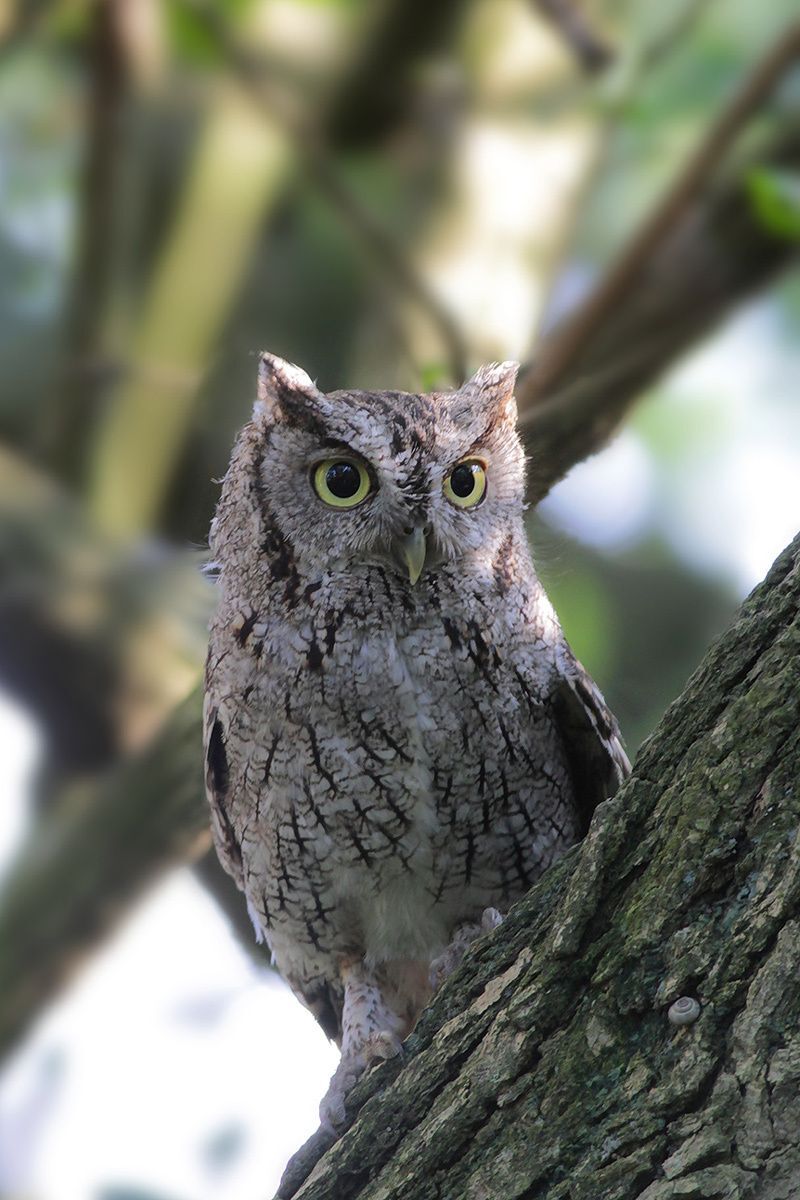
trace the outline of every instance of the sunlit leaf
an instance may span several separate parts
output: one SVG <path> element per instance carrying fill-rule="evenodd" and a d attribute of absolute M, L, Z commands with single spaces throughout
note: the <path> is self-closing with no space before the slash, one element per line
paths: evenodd
<path fill-rule="evenodd" d="M 165 6 L 171 43 L 178 58 L 200 66 L 219 66 L 225 61 L 225 52 L 214 32 L 215 24 L 235 24 L 253 4 L 255 0 L 217 0 L 213 6 L 192 3 L 188 0 L 169 0 Z"/>
<path fill-rule="evenodd" d="M 427 392 L 443 389 L 449 387 L 449 373 L 446 364 L 436 362 L 421 365 L 419 371 L 422 391 Z"/>
<path fill-rule="evenodd" d="M 749 172 L 746 181 L 747 190 L 757 219 L 764 228 L 771 233 L 790 240 L 800 240 L 800 173 L 792 171 L 769 168 L 758 168 Z"/>
<path fill-rule="evenodd" d="M 215 66 L 220 63 L 222 56 L 219 44 L 206 23 L 193 9 L 191 5 L 179 0 L 169 0 L 165 6 L 170 42 L 177 57 L 195 65 L 208 66 Z"/>

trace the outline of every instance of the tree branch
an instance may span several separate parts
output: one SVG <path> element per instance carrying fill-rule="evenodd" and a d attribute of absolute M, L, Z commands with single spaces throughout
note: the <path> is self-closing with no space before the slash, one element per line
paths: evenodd
<path fill-rule="evenodd" d="M 606 68 L 615 59 L 614 50 L 602 35 L 593 27 L 581 6 L 576 0 L 534 0 L 534 6 L 545 20 L 549 24 L 559 33 L 572 53 L 578 64 L 587 74 L 595 74 Z"/>
<path fill-rule="evenodd" d="M 438 0 L 434 5 L 427 0 L 380 0 L 367 10 L 373 23 L 371 35 L 365 41 L 361 53 L 351 67 L 344 84 L 337 93 L 325 123 L 325 141 L 347 150 L 364 150 L 380 142 L 395 131 L 416 96 L 413 73 L 420 63 L 435 56 L 452 43 L 456 28 L 467 7 L 465 0 Z"/>
<path fill-rule="evenodd" d="M 615 265 L 606 273 L 600 285 L 540 352 L 531 380 L 531 386 L 540 397 L 548 394 L 567 363 L 573 362 L 582 345 L 588 342 L 609 310 L 616 306 L 645 266 L 662 246 L 709 182 L 744 125 L 764 103 L 779 81 L 800 57 L 800 24 L 798 20 L 783 33 L 715 120 L 673 185 L 640 228 Z"/>
<path fill-rule="evenodd" d="M 544 342 L 541 373 L 536 362 L 523 376 L 517 389 L 521 433 L 530 456 L 529 495 L 536 503 L 575 465 L 604 446 L 645 388 L 653 384 L 661 372 L 709 333 L 729 312 L 764 286 L 771 278 L 797 260 L 799 245 L 764 228 L 753 208 L 745 183 L 751 170 L 764 165 L 791 170 L 800 168 L 800 130 L 789 125 L 686 211 L 660 246 L 630 274 L 624 294 L 602 309 L 578 338 L 571 317 L 551 338 L 557 349 L 551 358 Z M 562 360 L 561 337 L 570 340 L 572 358 Z"/>
<path fill-rule="evenodd" d="M 794 256 L 797 247 L 760 228 L 741 185 L 742 167 L 723 186 L 711 187 L 714 175 L 738 134 L 800 57 L 800 20 L 785 31 L 729 101 L 673 185 L 587 300 L 545 341 L 518 390 L 523 432 L 534 457 L 533 499 L 540 499 L 575 463 L 602 446 L 640 390 L 742 297 L 754 290 Z M 795 168 L 800 154 L 800 138 L 793 124 L 750 162 L 752 167 L 764 160 Z"/>
<path fill-rule="evenodd" d="M 39 430 L 47 456 L 56 467 L 58 475 L 76 486 L 82 483 L 86 465 L 85 457 L 101 388 L 110 378 L 113 369 L 103 352 L 104 323 L 113 274 L 119 168 L 125 143 L 121 129 L 129 78 L 125 41 L 122 31 L 120 6 L 113 0 L 100 0 L 91 7 L 86 53 L 88 80 L 86 108 L 86 141 L 80 189 L 76 255 L 65 313 L 63 381 Z"/>
<path fill-rule="evenodd" d="M 415 269 L 409 256 L 384 227 L 345 184 L 330 155 L 320 146 L 306 149 L 303 164 L 306 173 L 352 234 L 363 247 L 396 292 L 407 297 L 427 317 L 439 336 L 454 385 L 461 385 L 468 373 L 468 355 L 465 337 L 451 311 L 434 293 Z"/>
<path fill-rule="evenodd" d="M 274 73 L 265 75 L 262 62 L 236 43 L 213 9 L 202 7 L 194 15 L 223 48 L 228 69 L 252 100 L 269 118 L 278 122 L 297 150 L 302 171 L 339 218 L 356 243 L 366 252 L 368 260 L 399 295 L 403 295 L 424 314 L 439 337 L 454 385 L 460 384 L 468 375 L 467 348 L 463 333 L 450 310 L 435 294 L 416 270 L 409 256 L 401 245 L 347 184 L 326 139 L 298 120 L 285 98 L 283 86 L 275 86 Z M 351 96 L 348 80 L 343 87 L 343 94 Z"/>
<path fill-rule="evenodd" d="M 795 1115 L 800 1079 L 800 992 L 795 986 L 800 939 L 800 536 L 744 605 L 733 627 L 713 648 L 640 754 L 630 781 L 597 811 L 587 839 L 541 879 L 496 933 L 478 943 L 423 1016 L 401 1057 L 366 1076 L 352 1098 L 351 1127 L 301 1184 L 325 1142 L 317 1142 L 281 1183 L 281 1200 L 338 1200 L 451 1197 L 634 1200 L 788 1195 L 800 1172 L 800 1136 Z M 686 1027 L 672 1024 L 667 1012 L 681 996 L 700 1003 L 699 1019 Z"/>

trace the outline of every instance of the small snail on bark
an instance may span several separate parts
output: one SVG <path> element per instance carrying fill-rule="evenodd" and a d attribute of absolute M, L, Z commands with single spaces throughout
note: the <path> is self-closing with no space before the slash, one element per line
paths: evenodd
<path fill-rule="evenodd" d="M 695 1022 L 701 1013 L 701 1006 L 695 998 L 684 996 L 675 1001 L 668 1010 L 667 1016 L 670 1023 L 676 1026 L 683 1026 Z"/>

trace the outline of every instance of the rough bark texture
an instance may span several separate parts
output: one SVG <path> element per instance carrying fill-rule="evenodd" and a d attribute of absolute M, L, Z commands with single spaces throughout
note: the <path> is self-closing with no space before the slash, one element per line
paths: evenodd
<path fill-rule="evenodd" d="M 588 838 L 544 877 L 495 934 L 478 944 L 423 1017 L 402 1058 L 369 1074 L 353 1096 L 353 1124 L 297 1191 L 297 1170 L 279 1194 L 310 1200 L 623 1200 L 785 1199 L 800 1193 L 800 841 L 800 536 L 742 608 L 735 625 L 714 647 L 640 753 L 632 778 L 614 799 L 598 808 Z M 695 1023 L 677 1028 L 666 1017 L 671 1004 L 681 996 L 695 997 L 702 1009 Z"/>

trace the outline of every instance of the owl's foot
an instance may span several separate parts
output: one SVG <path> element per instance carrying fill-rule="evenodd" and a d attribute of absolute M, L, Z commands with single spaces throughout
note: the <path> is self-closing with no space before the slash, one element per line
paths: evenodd
<path fill-rule="evenodd" d="M 327 1132 L 337 1137 L 346 1121 L 346 1110 L 345 1103 L 347 1096 L 363 1072 L 365 1065 L 343 1058 L 331 1078 L 328 1089 L 319 1106 L 320 1126 Z"/>
<path fill-rule="evenodd" d="M 402 1052 L 402 1043 L 399 1037 L 390 1031 L 385 1030 L 372 1035 L 360 1049 L 342 1059 L 330 1082 L 329 1087 L 320 1105 L 319 1111 L 321 1126 L 329 1132 L 337 1135 L 346 1121 L 346 1098 L 363 1074 L 371 1067 L 396 1056 Z"/>
<path fill-rule="evenodd" d="M 469 946 L 478 938 L 496 929 L 503 921 L 503 915 L 495 908 L 486 908 L 482 914 L 480 922 L 468 923 L 457 928 L 453 934 L 451 942 L 443 952 L 432 960 L 430 968 L 430 984 L 435 992 L 460 964 Z"/>
<path fill-rule="evenodd" d="M 323 1128 L 336 1134 L 346 1122 L 345 1103 L 347 1096 L 363 1073 L 372 1065 L 396 1056 L 402 1049 L 401 1035 L 405 1030 L 404 1023 L 386 1003 L 379 984 L 363 963 L 355 963 L 343 969 L 344 997 L 342 1020 L 342 1057 L 320 1106 L 320 1118 Z"/>
<path fill-rule="evenodd" d="M 403 1041 L 395 1033 L 389 1030 L 384 1030 L 371 1036 L 365 1047 L 365 1055 L 367 1059 L 367 1067 L 377 1064 L 382 1061 L 386 1061 L 396 1056 L 402 1052 Z"/>

